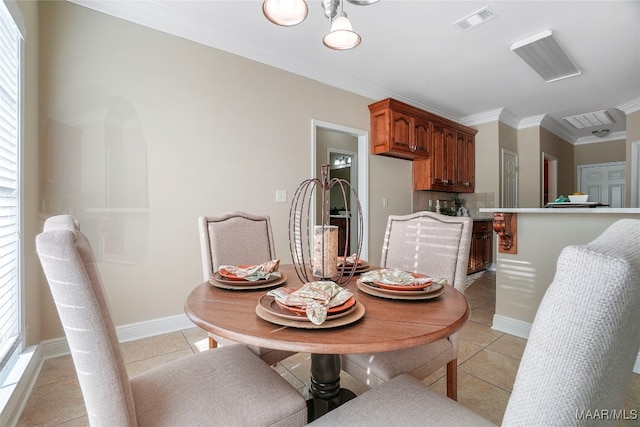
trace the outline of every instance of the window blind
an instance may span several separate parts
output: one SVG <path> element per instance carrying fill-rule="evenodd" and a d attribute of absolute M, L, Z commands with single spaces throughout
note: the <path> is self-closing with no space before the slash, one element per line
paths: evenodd
<path fill-rule="evenodd" d="M 19 100 L 20 82 L 20 51 L 21 35 L 4 3 L 0 1 L 0 368 L 4 368 L 13 352 L 21 344 L 20 291 L 18 276 L 19 203 L 18 184 Z"/>

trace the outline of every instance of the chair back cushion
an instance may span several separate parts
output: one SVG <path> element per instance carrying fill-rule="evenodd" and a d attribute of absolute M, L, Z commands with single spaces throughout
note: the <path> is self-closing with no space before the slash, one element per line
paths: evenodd
<path fill-rule="evenodd" d="M 468 217 L 452 217 L 430 212 L 419 212 L 402 216 L 389 216 L 382 252 L 381 266 L 385 268 L 397 268 L 434 277 L 441 277 L 446 278 L 448 282 L 461 292 L 465 289 L 472 229 L 472 219 Z"/>
<path fill-rule="evenodd" d="M 558 258 L 556 274 L 545 294 L 536 314 L 503 421 L 504 425 L 529 425 L 533 422 L 537 425 L 615 425 L 622 410 L 628 384 L 640 345 L 640 239 L 640 220 L 625 219 L 616 222 L 589 244 L 565 247 Z"/>
<path fill-rule="evenodd" d="M 88 240 L 79 230 L 78 224 L 70 215 L 60 215 L 48 219 L 45 223 L 43 232 L 36 237 L 36 248 L 66 335 L 85 403 L 90 424 L 98 425 L 136 426 L 136 418 L 132 394 L 126 369 L 92 249 Z"/>
<path fill-rule="evenodd" d="M 218 216 L 202 216 L 198 218 L 200 236 L 202 259 L 204 280 L 208 280 L 222 265 L 259 264 L 276 258 L 270 220 L 269 216 L 258 216 L 242 212 L 232 212 Z"/>

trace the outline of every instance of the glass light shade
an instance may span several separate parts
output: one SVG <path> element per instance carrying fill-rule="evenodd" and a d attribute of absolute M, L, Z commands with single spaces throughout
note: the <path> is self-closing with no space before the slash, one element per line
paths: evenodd
<path fill-rule="evenodd" d="M 304 21 L 308 13 L 308 6 L 304 0 L 265 0 L 263 4 L 263 13 L 268 20 L 275 24 L 283 26 L 294 26 Z"/>
<path fill-rule="evenodd" d="M 326 47 L 337 50 L 346 50 L 354 48 L 360 44 L 361 38 L 357 33 L 352 30 L 352 26 L 345 13 L 341 15 L 337 16 L 332 23 L 330 32 L 323 38 L 323 43 Z"/>

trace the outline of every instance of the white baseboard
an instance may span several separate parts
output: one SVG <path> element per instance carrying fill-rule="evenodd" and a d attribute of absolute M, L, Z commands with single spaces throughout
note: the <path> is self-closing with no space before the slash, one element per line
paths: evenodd
<path fill-rule="evenodd" d="M 531 324 L 529 323 L 499 315 L 494 315 L 492 329 L 522 338 L 528 339 L 531 328 Z M 640 374 L 640 352 L 636 358 L 633 370 L 634 373 Z"/>
<path fill-rule="evenodd" d="M 495 314 L 494 313 L 493 320 L 493 324 L 492 329 L 522 338 L 527 339 L 529 335 L 531 328 L 531 323 L 526 322 L 519 320 Z"/>
<path fill-rule="evenodd" d="M 41 341 L 39 345 L 28 348 L 22 354 L 29 359 L 24 365 L 18 379 L 5 404 L 0 410 L 0 426 L 15 426 L 18 422 L 45 360 L 49 358 L 70 354 L 68 343 L 65 337 Z M 126 342 L 196 327 L 184 314 L 151 320 L 115 327 L 120 342 Z"/>

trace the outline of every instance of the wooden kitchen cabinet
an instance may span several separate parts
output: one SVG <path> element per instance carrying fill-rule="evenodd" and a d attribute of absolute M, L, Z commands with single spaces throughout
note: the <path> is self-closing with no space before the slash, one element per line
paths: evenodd
<path fill-rule="evenodd" d="M 459 191 L 460 192 L 474 192 L 475 172 L 475 136 L 461 132 L 457 132 L 456 159 L 455 184 Z M 467 191 L 463 191 L 462 189 L 471 189 Z"/>
<path fill-rule="evenodd" d="M 413 190 L 430 190 L 461 193 L 474 193 L 475 185 L 475 130 L 469 128 L 463 129 L 462 124 L 457 129 L 449 125 L 434 122 L 432 126 L 431 139 L 431 156 L 427 159 L 413 161 Z"/>
<path fill-rule="evenodd" d="M 463 193 L 472 193 L 475 189 L 475 135 L 477 131 L 450 120 L 390 98 L 369 105 L 371 124 L 370 135 L 371 153 L 413 160 L 413 189 Z"/>
<path fill-rule="evenodd" d="M 411 106 L 389 98 L 369 105 L 371 125 L 371 153 L 401 158 L 411 160 L 427 158 L 429 154 L 431 124 L 426 112 Z"/>
<path fill-rule="evenodd" d="M 489 268 L 492 262 L 493 251 L 493 247 L 492 243 L 493 239 L 493 224 L 492 220 L 474 220 L 470 249 L 467 274 L 474 273 Z"/>
<path fill-rule="evenodd" d="M 348 239 L 349 237 L 347 231 L 347 225 L 348 217 L 340 217 L 330 216 L 330 225 L 338 226 L 338 253 L 341 257 L 344 253 L 345 247 L 346 244 L 346 253 L 350 256 L 350 247 Z"/>

